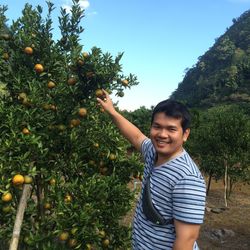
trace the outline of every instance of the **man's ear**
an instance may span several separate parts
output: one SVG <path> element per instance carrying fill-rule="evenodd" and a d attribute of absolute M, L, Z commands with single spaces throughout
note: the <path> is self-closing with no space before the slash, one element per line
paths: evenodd
<path fill-rule="evenodd" d="M 188 128 L 184 131 L 183 136 L 183 142 L 186 142 L 189 136 L 190 132 L 190 128 Z"/>

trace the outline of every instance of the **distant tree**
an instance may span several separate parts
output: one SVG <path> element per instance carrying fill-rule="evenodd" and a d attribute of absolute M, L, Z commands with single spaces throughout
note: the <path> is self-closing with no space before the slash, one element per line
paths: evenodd
<path fill-rule="evenodd" d="M 240 107 L 231 105 L 232 106 L 219 106 L 200 113 L 198 126 L 195 127 L 192 131 L 190 141 L 188 145 L 196 155 L 201 168 L 209 177 L 208 192 L 209 190 L 211 177 L 215 177 L 217 179 L 225 177 L 225 198 L 227 198 L 231 192 L 234 184 L 240 180 L 246 181 L 245 177 L 249 171 L 250 155 L 249 157 L 250 143 L 250 122 L 249 117 Z"/>
<path fill-rule="evenodd" d="M 151 118 L 153 107 L 152 107 L 149 109 L 144 106 L 141 107 L 131 112 L 127 111 L 123 111 L 123 114 L 134 124 L 141 130 L 144 134 L 149 135 L 150 126 Z"/>

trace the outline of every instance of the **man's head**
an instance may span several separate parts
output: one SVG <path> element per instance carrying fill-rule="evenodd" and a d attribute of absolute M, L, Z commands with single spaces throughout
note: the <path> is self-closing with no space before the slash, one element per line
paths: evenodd
<path fill-rule="evenodd" d="M 190 114 L 186 106 L 183 104 L 179 102 L 169 99 L 167 99 L 157 104 L 153 110 L 153 111 L 151 119 L 151 125 L 152 125 L 156 114 L 159 113 L 164 113 L 166 116 L 181 120 L 181 124 L 183 132 L 187 129 L 190 128 L 191 118 Z"/>
<path fill-rule="evenodd" d="M 177 156 L 179 154 L 183 151 L 183 144 L 188 138 L 190 131 L 189 127 L 190 123 L 190 115 L 186 107 L 182 104 L 178 102 L 171 100 L 167 100 L 161 102 L 155 107 L 153 111 L 150 132 L 150 137 L 156 151 L 158 159 L 163 162 Z"/>

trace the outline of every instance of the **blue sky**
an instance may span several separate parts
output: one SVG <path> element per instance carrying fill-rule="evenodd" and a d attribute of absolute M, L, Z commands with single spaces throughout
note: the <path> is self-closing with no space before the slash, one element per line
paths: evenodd
<path fill-rule="evenodd" d="M 196 64 L 198 57 L 203 55 L 214 43 L 216 38 L 222 35 L 232 24 L 232 19 L 237 18 L 244 12 L 250 9 L 250 0 L 158 0 L 154 1 L 144 0 L 128 0 L 124 1 L 120 0 L 80 0 L 81 5 L 85 10 L 85 16 L 81 23 L 85 30 L 81 36 L 81 42 L 84 46 L 84 50 L 88 51 L 94 46 L 100 47 L 104 53 L 109 52 L 115 57 L 119 52 L 125 52 L 121 62 L 125 74 L 133 73 L 138 77 L 139 85 L 125 91 L 125 96 L 119 99 L 118 106 L 122 109 L 134 110 L 142 106 L 150 107 L 151 105 L 155 105 L 160 101 L 168 98 L 173 91 L 178 87 L 178 83 L 182 81 L 186 67 L 189 68 Z M 7 16 L 11 19 L 15 19 L 20 16 L 25 3 L 28 2 L 35 6 L 40 5 L 46 8 L 45 0 L 37 0 L 29 1 L 21 0 L 15 1 L 1 0 L 0 4 L 8 6 Z M 60 12 L 60 7 L 70 8 L 71 0 L 57 0 L 53 2 L 56 8 L 53 14 L 54 20 L 55 34 L 59 36 L 57 26 L 57 18 Z M 115 97 L 112 98 L 117 101 Z"/>

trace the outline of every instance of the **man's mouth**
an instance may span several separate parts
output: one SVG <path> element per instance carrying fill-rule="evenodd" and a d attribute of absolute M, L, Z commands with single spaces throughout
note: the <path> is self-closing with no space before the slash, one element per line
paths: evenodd
<path fill-rule="evenodd" d="M 162 140 L 156 139 L 157 144 L 162 145 L 170 144 L 172 142 L 170 141 Z"/>

